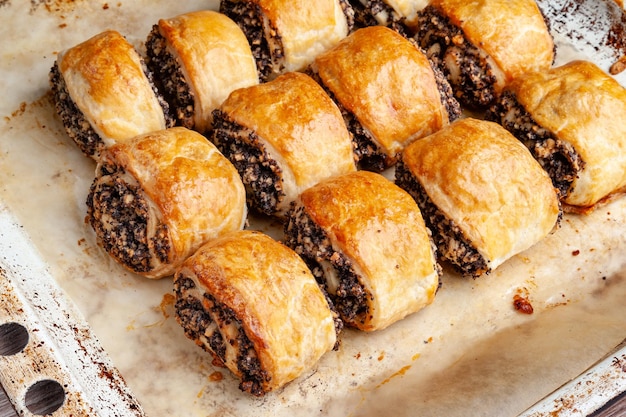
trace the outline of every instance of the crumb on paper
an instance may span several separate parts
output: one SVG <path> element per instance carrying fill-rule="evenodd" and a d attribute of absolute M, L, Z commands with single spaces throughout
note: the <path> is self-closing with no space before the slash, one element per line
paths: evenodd
<path fill-rule="evenodd" d="M 222 380 L 223 380 L 224 376 L 223 375 L 220 371 L 214 371 L 216 372 L 212 372 L 209 376 L 208 379 L 213 382 L 218 382 Z"/>
<path fill-rule="evenodd" d="M 529 314 L 527 315 L 533 314 L 534 310 L 531 303 L 529 299 L 529 291 L 525 288 L 519 288 L 513 298 L 513 305 L 516 311 L 525 314 Z"/>
<path fill-rule="evenodd" d="M 609 69 L 609 73 L 613 75 L 616 75 L 622 72 L 626 69 L 626 55 L 625 55 L 621 57 L 614 63 L 613 63 Z"/>

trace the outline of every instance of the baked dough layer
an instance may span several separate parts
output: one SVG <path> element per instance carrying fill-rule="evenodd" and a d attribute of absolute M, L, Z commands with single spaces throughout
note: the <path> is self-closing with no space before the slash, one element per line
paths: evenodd
<path fill-rule="evenodd" d="M 102 147 L 108 147 L 119 141 L 124 141 L 137 135 L 167 128 L 164 111 L 149 79 L 144 71 L 142 59 L 135 49 L 122 35 L 115 31 L 105 31 L 77 45 L 62 52 L 57 59 L 59 71 L 64 80 L 67 91 L 77 107 L 102 140 L 104 145 L 98 148 L 93 156 L 97 158 Z"/>
<path fill-rule="evenodd" d="M 88 209 L 87 218 L 96 232 L 98 243 L 112 254 L 127 254 L 113 257 L 124 266 L 149 278 L 160 278 L 173 274 L 175 269 L 203 243 L 229 231 L 241 229 L 245 223 L 247 214 L 245 199 L 245 189 L 237 172 L 230 162 L 209 142 L 200 134 L 182 127 L 177 127 L 138 136 L 129 141 L 112 146 L 103 153 L 87 201 Z M 146 223 L 140 226 L 144 231 L 141 237 L 135 236 L 136 221 L 128 222 L 128 217 L 118 218 L 121 212 L 117 207 L 124 207 L 133 212 L 143 211 L 148 213 L 141 220 Z M 136 268 L 136 262 L 129 261 L 135 254 L 126 250 L 124 246 L 135 239 L 142 239 L 149 250 L 142 254 L 141 268 Z M 112 183 L 137 190 L 134 195 L 113 193 L 104 188 Z M 154 245 L 160 240 L 167 239 L 167 249 L 165 253 L 155 250 Z"/>
<path fill-rule="evenodd" d="M 251 180 L 246 180 L 246 168 L 263 163 L 260 159 L 241 160 L 240 152 L 233 152 L 229 144 L 230 138 L 237 137 L 248 146 L 254 146 L 260 149 L 264 159 L 272 159 L 274 167 L 273 171 L 283 193 L 274 206 L 262 210 L 267 214 L 283 217 L 289 208 L 289 204 L 304 190 L 329 177 L 355 171 L 356 169 L 350 136 L 340 112 L 335 103 L 315 81 L 303 73 L 294 72 L 284 74 L 269 82 L 236 90 L 223 102 L 219 109 L 220 115 L 249 132 L 243 135 L 224 129 L 224 124 L 216 125 L 212 137 L 217 146 L 238 166 L 250 194 L 262 193 L 262 183 L 257 188 Z"/>
<path fill-rule="evenodd" d="M 508 87 L 514 94 L 517 100 L 539 125 L 573 147 L 584 163 L 584 168 L 578 171 L 564 200 L 567 205 L 587 207 L 592 206 L 612 193 L 620 190 L 626 186 L 626 126 L 622 118 L 626 111 L 626 89 L 596 65 L 586 61 L 574 61 L 562 66 L 545 71 L 531 73 L 517 80 Z"/>
<path fill-rule="evenodd" d="M 407 193 L 381 175 L 366 171 L 360 171 L 328 179 L 304 191 L 295 202 L 285 228 L 287 236 L 286 242 L 311 263 L 325 269 L 323 280 L 331 298 L 341 314 L 339 303 L 352 302 L 350 292 L 363 292 L 355 317 L 342 316 L 347 325 L 366 331 L 372 331 L 382 329 L 430 304 L 434 299 L 439 283 L 439 271 L 429 234 L 417 205 Z M 324 237 L 318 236 L 306 223 L 307 217 L 322 233 Z M 341 280 L 356 280 L 348 284 L 349 288 L 342 288 Z M 342 295 L 343 290 L 349 294 Z"/>
<path fill-rule="evenodd" d="M 332 94 L 335 100 L 356 117 L 365 130 L 369 132 L 373 141 L 386 157 L 386 167 L 392 166 L 405 146 L 413 140 L 426 136 L 449 124 L 450 116 L 442 102 L 434 72 L 426 56 L 411 42 L 389 28 L 381 26 L 374 26 L 366 28 L 358 29 L 332 49 L 318 56 L 312 67 L 322 83 Z"/>
<path fill-rule="evenodd" d="M 488 55 L 492 57 L 506 76 L 506 83 L 529 71 L 549 69 L 554 59 L 554 43 L 541 13 L 535 1 L 531 0 L 475 0 L 471 1 L 459 0 L 431 0 L 430 5 L 437 9 L 455 25 L 461 28 L 469 41 L 483 49 Z"/>
<path fill-rule="evenodd" d="M 204 133 L 210 128 L 212 120 L 212 111 L 218 107 L 233 90 L 258 84 L 256 64 L 246 37 L 237 24 L 223 14 L 209 10 L 189 13 L 166 19 L 160 19 L 156 28 L 165 41 L 166 47 L 172 57 L 176 60 L 194 98 L 194 111 L 193 124 L 187 127 Z M 155 72 L 159 71 L 157 65 Z"/>
<path fill-rule="evenodd" d="M 402 157 L 402 162 L 419 183 L 431 201 L 453 224 L 457 226 L 468 241 L 485 259 L 489 270 L 493 270 L 509 258 L 529 248 L 553 231 L 560 218 L 561 212 L 558 197 L 550 178 L 522 143 L 500 125 L 488 121 L 466 118 L 455 122 L 448 127 L 407 147 Z M 439 253 L 449 253 L 448 248 L 440 248 Z M 431 225 L 432 233 L 437 233 L 437 225 Z"/>
<path fill-rule="evenodd" d="M 261 395 L 281 387 L 313 367 L 324 353 L 333 349 L 337 340 L 333 316 L 325 297 L 305 263 L 294 251 L 260 232 L 244 230 L 227 234 L 204 245 L 177 270 L 174 284 L 177 297 L 177 320 L 185 329 L 187 336 L 193 339 L 242 380 L 240 388 L 255 395 Z M 222 343 L 210 342 L 217 337 Z M 203 320 L 193 319 L 204 316 Z"/>

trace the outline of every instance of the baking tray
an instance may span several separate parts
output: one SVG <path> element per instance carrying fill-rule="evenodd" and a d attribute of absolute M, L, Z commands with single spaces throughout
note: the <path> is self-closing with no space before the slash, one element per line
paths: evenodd
<path fill-rule="evenodd" d="M 174 319 L 171 280 L 150 281 L 123 270 L 96 246 L 94 234 L 84 221 L 86 195 L 96 167 L 69 141 L 51 107 L 47 74 L 58 52 L 106 29 L 116 29 L 139 45 L 157 19 L 199 9 L 217 7 L 217 1 L 146 2 L 111 2 L 79 1 L 0 1 L 0 92 L 0 255 L 2 294 L 0 324 L 14 323 L 29 329 L 28 345 L 20 352 L 0 357 L 0 381 L 18 409 L 28 416 L 30 412 L 24 400 L 29 388 L 40 380 L 53 380 L 62 384 L 64 402 L 53 415 L 146 415 L 150 416 L 321 415 L 377 416 L 383 414 L 437 416 L 587 415 L 626 389 L 624 368 L 613 364 L 624 358 L 624 350 L 614 350 L 626 338 L 626 257 L 626 198 L 618 199 L 588 215 L 566 215 L 558 231 L 488 275 L 475 280 L 464 279 L 446 270 L 442 288 L 432 305 L 385 330 L 369 334 L 347 329 L 340 350 L 326 354 L 313 370 L 277 392 L 256 399 L 239 392 L 236 381 L 226 370 L 213 367 L 209 355 L 187 340 Z M 552 25 L 558 42 L 559 63 L 575 58 L 591 59 L 607 70 L 623 53 L 610 37 L 621 17 L 607 1 L 541 2 L 548 17 L 560 17 L 563 8 L 585 17 L 577 24 Z M 535 307 L 532 316 L 514 310 L 513 297 L 522 292 Z M 280 226 L 253 218 L 250 225 L 280 238 Z M 612 25 L 601 29 L 591 23 L 593 15 Z M 615 77 L 624 85 L 623 73 Z"/>

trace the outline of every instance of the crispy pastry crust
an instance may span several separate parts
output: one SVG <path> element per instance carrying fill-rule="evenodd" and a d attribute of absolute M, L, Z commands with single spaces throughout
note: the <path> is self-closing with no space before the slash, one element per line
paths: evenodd
<path fill-rule="evenodd" d="M 356 171 L 350 136 L 339 110 L 335 104 L 319 85 L 305 74 L 293 72 L 282 75 L 270 82 L 234 91 L 222 105 L 220 109 L 231 121 L 253 132 L 269 157 L 277 163 L 280 170 L 284 198 L 276 204 L 273 215 L 284 216 L 290 204 L 300 192 L 328 177 Z"/>
<path fill-rule="evenodd" d="M 431 201 L 447 219 L 457 226 L 467 241 L 486 259 L 488 268 L 492 270 L 514 255 L 532 246 L 552 231 L 560 218 L 560 207 L 557 194 L 548 175 L 531 155 L 527 148 L 507 131 L 496 123 L 467 118 L 455 122 L 445 129 L 410 145 L 403 154 L 403 164 L 417 180 Z M 439 253 L 447 253 L 447 248 L 442 248 Z M 432 227 L 434 234 L 438 228 Z"/>
<path fill-rule="evenodd" d="M 129 42 L 120 33 L 113 31 L 106 31 L 61 53 L 57 60 L 59 71 L 64 80 L 67 91 L 77 107 L 102 140 L 104 147 L 129 139 L 137 135 L 166 128 L 166 116 L 150 81 L 144 72 L 140 56 Z M 100 148 L 93 157 L 97 158 Z"/>
<path fill-rule="evenodd" d="M 508 87 L 517 100 L 541 127 L 547 130 L 561 140 L 572 145 L 584 163 L 584 168 L 578 172 L 563 202 L 568 205 L 585 207 L 592 206 L 610 194 L 626 187 L 626 126 L 623 122 L 622 115 L 626 114 L 626 90 L 615 80 L 591 62 L 575 61 L 548 71 L 532 73 L 520 78 Z"/>
<path fill-rule="evenodd" d="M 272 51 L 272 60 L 274 74 L 269 76 L 270 79 L 281 73 L 301 70 L 311 63 L 315 56 L 335 45 L 338 41 L 346 37 L 351 28 L 344 12 L 344 8 L 349 6 L 337 0 L 296 0 L 288 2 L 277 0 L 254 0 L 245 2 L 255 5 L 260 13 L 266 37 L 277 37 L 282 45 L 281 50 Z M 243 17 L 233 19 L 240 24 L 246 24 Z M 242 1 L 235 0 L 230 3 L 239 3 Z"/>
<path fill-rule="evenodd" d="M 139 198 L 124 202 L 128 204 L 146 204 L 155 217 L 147 220 L 149 230 L 154 223 L 163 224 L 168 232 L 169 249 L 163 259 L 151 259 L 148 266 L 141 270 L 133 270 L 149 278 L 160 278 L 172 274 L 176 268 L 203 243 L 229 231 L 242 229 L 246 218 L 245 189 L 237 172 L 230 162 L 209 142 L 200 134 L 181 127 L 177 127 L 138 136 L 129 141 L 112 146 L 103 153 L 90 196 L 88 217 L 92 223 L 99 217 L 92 212 L 98 208 L 93 206 L 92 195 L 102 181 L 101 176 L 110 173 L 102 167 L 113 167 L 134 182 L 130 185 L 139 189 Z M 101 244 L 112 221 L 110 212 L 98 218 L 101 224 L 93 224 Z M 133 268 L 118 259 L 126 268 Z"/>
<path fill-rule="evenodd" d="M 345 324 L 367 331 L 382 329 L 430 304 L 433 300 L 439 285 L 439 272 L 429 234 L 417 205 L 407 193 L 378 173 L 359 171 L 329 179 L 303 192 L 294 204 L 295 208 L 302 207 L 310 219 L 322 230 L 332 246 L 332 250 L 314 255 L 324 261 L 328 262 L 341 255 L 356 275 L 365 292 L 363 314 Z M 311 237 L 301 235 L 293 237 L 290 243 L 296 246 L 298 241 L 305 242 Z"/>
<path fill-rule="evenodd" d="M 175 286 L 179 288 L 177 295 L 185 297 L 191 294 L 202 301 L 202 305 L 206 306 L 205 294 L 209 295 L 215 302 L 231 312 L 242 328 L 254 351 L 254 357 L 259 360 L 261 379 L 252 382 L 242 370 L 235 354 L 230 351 L 239 349 L 235 341 L 227 342 L 224 354 L 218 355 L 209 348 L 210 352 L 236 375 L 243 379 L 241 389 L 257 385 L 250 393 L 258 395 L 277 389 L 311 369 L 323 354 L 332 349 L 337 341 L 333 316 L 325 297 L 307 266 L 294 251 L 260 232 L 248 231 L 239 231 L 227 234 L 204 245 L 180 267 L 175 276 Z M 196 288 L 191 292 L 180 291 L 179 284 L 182 278 L 191 278 Z M 201 330 L 197 342 L 207 349 L 202 338 L 204 334 Z M 222 327 L 230 323 L 218 321 L 218 326 Z M 245 356 L 248 352 L 237 352 Z"/>
<path fill-rule="evenodd" d="M 194 97 L 194 124 L 188 127 L 200 132 L 204 132 L 211 127 L 211 112 L 221 104 L 233 90 L 257 84 L 258 78 L 255 61 L 246 37 L 237 24 L 223 14 L 213 11 L 199 11 L 181 15 L 173 18 L 159 20 L 158 25 L 159 34 L 166 40 L 168 50 L 177 61 Z"/>
<path fill-rule="evenodd" d="M 512 1 L 508 0 L 480 0 L 469 2 L 465 0 L 432 0 L 430 4 L 436 8 L 454 24 L 462 29 L 468 41 L 481 48 L 494 59 L 506 77 L 505 84 L 514 78 L 532 70 L 545 70 L 551 67 L 554 57 L 554 44 L 540 10 L 533 0 Z"/>
<path fill-rule="evenodd" d="M 386 158 L 385 164 L 388 167 L 394 164 L 403 148 L 412 141 L 432 133 L 449 124 L 449 116 L 442 102 L 434 72 L 426 56 L 412 43 L 391 29 L 381 26 L 374 26 L 357 30 L 332 49 L 316 58 L 313 67 L 322 83 L 332 94 L 339 104 L 355 116 L 363 127 L 371 134 L 372 139 Z"/>

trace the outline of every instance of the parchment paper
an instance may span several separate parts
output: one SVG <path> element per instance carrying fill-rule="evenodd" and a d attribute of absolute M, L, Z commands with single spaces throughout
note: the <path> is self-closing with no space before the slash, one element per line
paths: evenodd
<path fill-rule="evenodd" d="M 47 74 L 58 52 L 106 29 L 116 29 L 139 44 L 159 18 L 204 8 L 217 8 L 217 1 L 148 2 L 52 1 L 24 2 L 0 0 L 0 116 L 0 199 L 9 207 L 32 238 L 56 280 L 80 310 L 149 416 L 330 415 L 377 416 L 382 414 L 434 416 L 515 416 L 588 367 L 626 337 L 626 275 L 624 257 L 626 250 L 626 199 L 619 199 L 587 216 L 566 215 L 559 230 L 526 252 L 515 257 L 490 274 L 474 280 L 461 278 L 446 267 L 442 288 L 432 305 L 383 331 L 369 334 L 346 330 L 340 350 L 325 355 L 314 370 L 277 392 L 258 399 L 239 392 L 236 381 L 227 370 L 213 367 L 209 355 L 185 338 L 173 315 L 171 280 L 150 281 L 126 272 L 96 246 L 93 232 L 85 223 L 85 198 L 94 175 L 94 163 L 82 155 L 64 132 L 50 102 Z M 512 307 L 515 294 L 527 295 L 535 311 L 532 315 L 521 314 Z M 582 56 L 567 37 L 560 39 L 561 61 Z M 253 218 L 250 225 L 281 238 L 280 226 Z"/>

